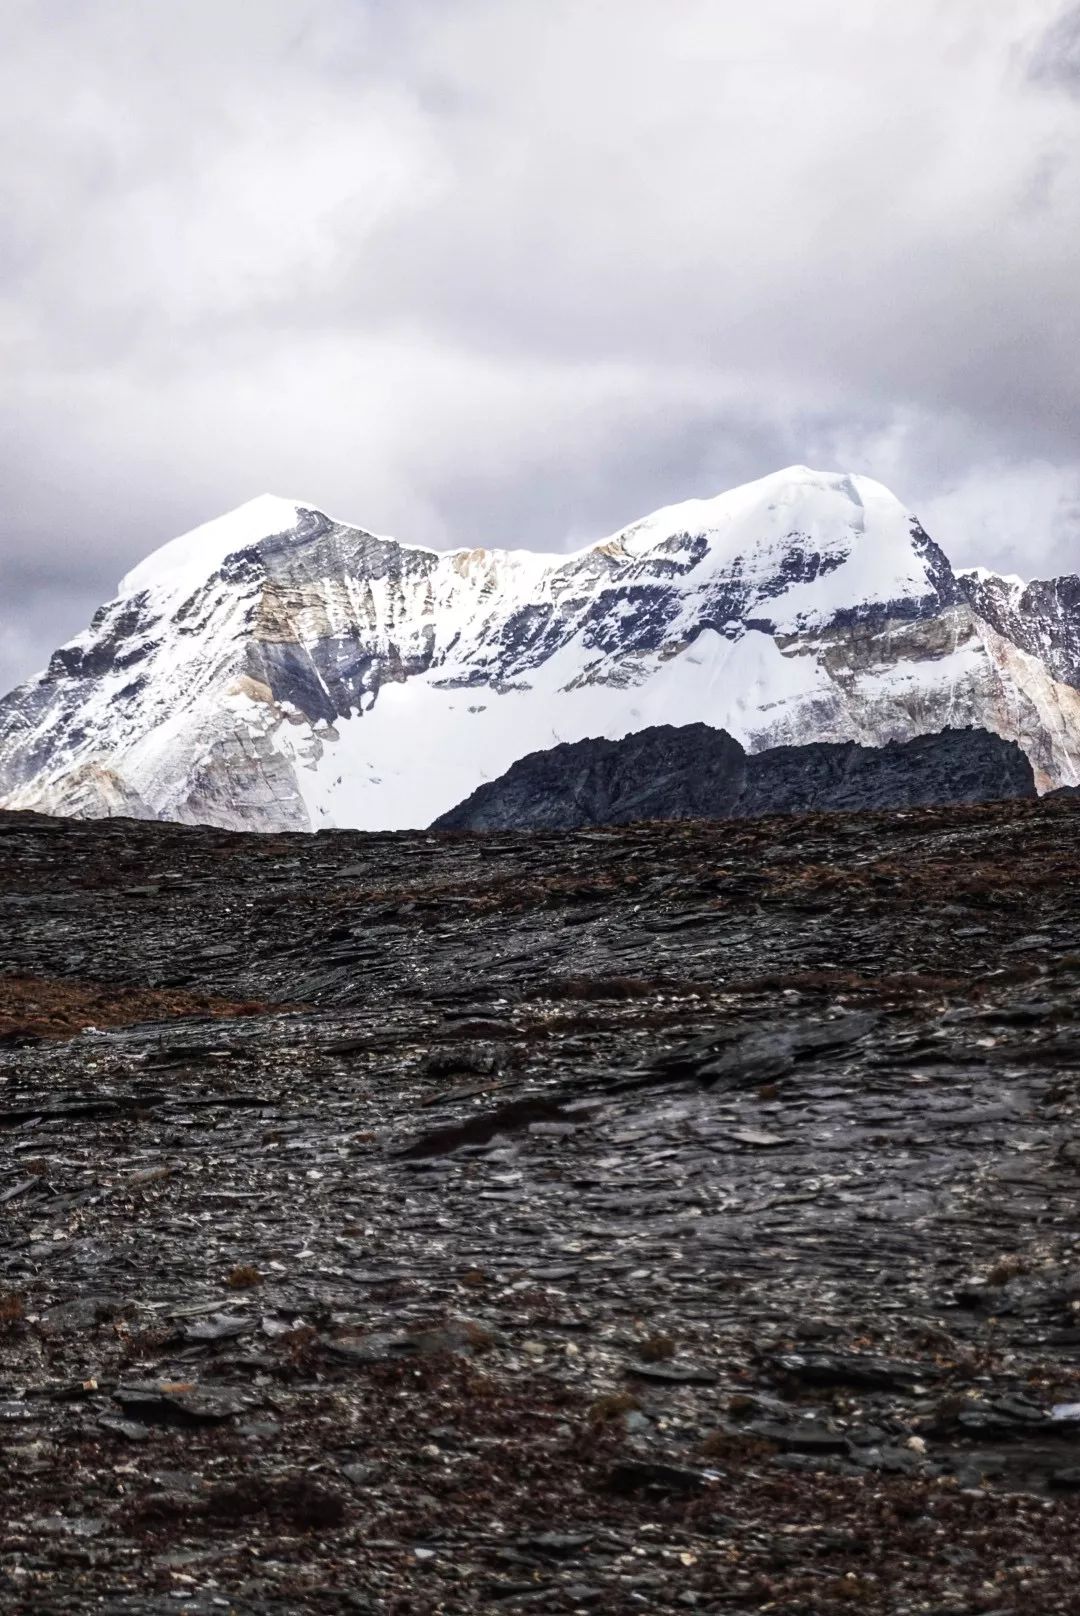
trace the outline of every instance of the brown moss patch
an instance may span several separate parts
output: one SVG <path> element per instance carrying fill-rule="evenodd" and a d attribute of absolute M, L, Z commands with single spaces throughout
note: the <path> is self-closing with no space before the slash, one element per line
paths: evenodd
<path fill-rule="evenodd" d="M 253 1016 L 276 1008 L 260 1001 L 233 1001 L 217 996 L 192 993 L 177 988 L 159 989 L 47 978 L 0 976 L 0 1043 L 68 1038 L 89 1027 L 120 1027 L 181 1018 Z"/>

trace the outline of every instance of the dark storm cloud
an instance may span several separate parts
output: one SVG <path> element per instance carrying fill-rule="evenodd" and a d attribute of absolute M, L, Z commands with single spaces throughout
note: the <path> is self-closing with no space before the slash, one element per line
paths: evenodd
<path fill-rule="evenodd" d="M 801 460 L 871 472 L 915 505 L 955 559 L 1042 572 L 1078 566 L 1080 102 L 1075 96 L 1080 10 L 1053 0 L 763 1 L 719 7 L 709 0 L 199 0 L 150 8 L 138 0 L 8 0 L 0 13 L 0 291 L 1 685 L 28 672 L 85 622 L 125 569 L 160 541 L 265 489 L 313 501 L 337 515 L 420 542 L 572 545 L 651 509 Z"/>

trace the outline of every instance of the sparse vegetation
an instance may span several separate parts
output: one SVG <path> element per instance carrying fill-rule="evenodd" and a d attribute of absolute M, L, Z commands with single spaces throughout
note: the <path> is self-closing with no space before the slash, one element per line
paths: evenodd
<path fill-rule="evenodd" d="M 0 1292 L 0 1331 L 9 1329 L 22 1322 L 25 1317 L 26 1310 L 24 1298 L 20 1294 L 11 1292 Z"/>
<path fill-rule="evenodd" d="M 227 1275 L 226 1282 L 231 1289 L 238 1290 L 248 1289 L 261 1285 L 263 1280 L 262 1274 L 258 1268 L 251 1264 L 241 1264 L 234 1267 Z"/>
<path fill-rule="evenodd" d="M 638 1348 L 638 1356 L 643 1362 L 650 1363 L 664 1362 L 673 1358 L 676 1350 L 675 1340 L 671 1336 L 664 1334 L 656 1334 L 645 1339 Z"/>

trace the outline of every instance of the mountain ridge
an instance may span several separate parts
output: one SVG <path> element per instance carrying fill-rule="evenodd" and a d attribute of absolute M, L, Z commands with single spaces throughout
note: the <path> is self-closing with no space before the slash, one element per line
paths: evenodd
<path fill-rule="evenodd" d="M 1037 796 L 1031 764 L 1017 745 L 978 729 L 948 730 L 878 747 L 820 742 L 747 754 L 732 736 L 702 724 L 648 728 L 614 741 L 592 738 L 524 756 L 497 780 L 483 784 L 467 800 L 434 821 L 431 829 L 461 831 L 566 829 L 629 824 L 642 820 L 741 819 L 788 813 L 942 806 Z"/>
<path fill-rule="evenodd" d="M 660 723 L 704 722 L 731 731 L 748 750 L 818 741 L 876 744 L 970 723 L 1019 742 L 1031 760 L 1040 790 L 1080 782 L 1080 580 L 1060 579 L 1023 587 L 954 572 L 945 553 L 883 485 L 865 477 L 794 467 L 716 497 L 666 507 L 570 554 L 478 549 L 428 550 L 337 522 L 317 509 L 266 495 L 159 548 L 124 577 L 125 592 L 99 610 L 88 630 L 56 651 L 46 670 L 0 701 L 0 805 L 88 816 L 122 813 L 247 829 L 394 828 L 427 824 L 527 752 L 597 734 L 613 739 Z"/>

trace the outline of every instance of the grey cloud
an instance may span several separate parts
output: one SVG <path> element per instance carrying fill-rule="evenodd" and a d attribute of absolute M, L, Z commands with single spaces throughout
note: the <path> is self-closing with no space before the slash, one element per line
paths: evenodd
<path fill-rule="evenodd" d="M 1080 6 L 1072 6 L 1052 23 L 1038 41 L 1031 55 L 1029 70 L 1032 80 L 1057 86 L 1076 96 L 1080 96 Z"/>
<path fill-rule="evenodd" d="M 571 545 L 652 509 L 805 459 L 874 473 L 934 520 L 941 543 L 962 562 L 985 557 L 1027 572 L 1078 566 L 1080 298 L 1073 283 L 1080 226 L 1080 107 L 1068 94 L 1080 13 L 1050 0 L 935 1 L 757 0 L 753 7 L 658 0 L 204 0 L 148 8 L 140 0 L 7 0 L 0 28 L 0 358 L 8 384 L 0 403 L 0 684 L 27 672 L 110 595 L 120 574 L 152 546 L 268 487 L 416 542 Z"/>

